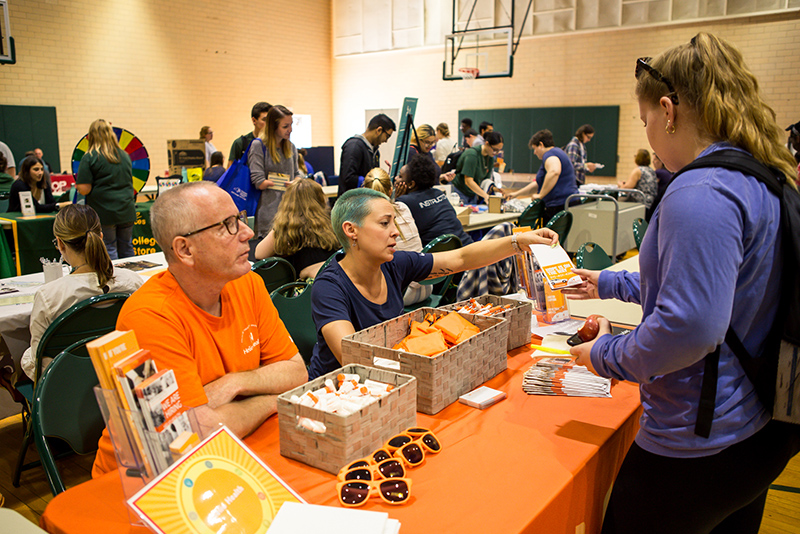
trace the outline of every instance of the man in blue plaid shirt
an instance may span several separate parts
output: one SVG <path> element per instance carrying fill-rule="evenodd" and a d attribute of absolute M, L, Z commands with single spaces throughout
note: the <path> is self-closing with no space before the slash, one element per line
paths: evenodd
<path fill-rule="evenodd" d="M 588 143 L 594 135 L 594 129 L 590 124 L 586 124 L 579 127 L 574 136 L 565 147 L 564 150 L 574 165 L 576 181 L 578 186 L 585 184 L 585 171 L 592 172 L 596 169 L 596 163 L 587 162 L 587 152 L 584 143 Z"/>

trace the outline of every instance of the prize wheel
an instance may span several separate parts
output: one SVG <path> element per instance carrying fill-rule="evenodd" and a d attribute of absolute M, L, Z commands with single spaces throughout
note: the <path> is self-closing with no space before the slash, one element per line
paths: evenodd
<path fill-rule="evenodd" d="M 147 150 L 142 143 L 134 134 L 127 130 L 116 127 L 112 127 L 121 148 L 129 155 L 132 163 L 133 186 L 138 194 L 147 182 L 150 171 L 150 164 L 149 155 Z M 72 171 L 73 175 L 77 175 L 81 159 L 89 149 L 88 134 L 79 141 L 74 150 L 72 156 Z"/>

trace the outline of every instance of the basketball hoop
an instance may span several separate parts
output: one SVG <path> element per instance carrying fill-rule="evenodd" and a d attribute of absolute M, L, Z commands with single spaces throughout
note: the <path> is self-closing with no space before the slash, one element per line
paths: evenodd
<path fill-rule="evenodd" d="M 467 82 L 467 88 L 470 88 L 472 86 L 472 82 L 478 77 L 480 72 L 478 68 L 464 67 L 466 68 L 459 68 L 458 71 L 463 81 Z"/>

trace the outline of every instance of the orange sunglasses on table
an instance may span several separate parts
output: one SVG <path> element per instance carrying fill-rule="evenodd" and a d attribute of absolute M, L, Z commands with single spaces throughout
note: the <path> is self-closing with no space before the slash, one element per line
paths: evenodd
<path fill-rule="evenodd" d="M 384 447 L 384 449 L 392 453 L 394 456 L 402 458 L 410 467 L 415 467 L 421 464 L 425 459 L 425 450 L 429 453 L 436 454 L 441 451 L 441 444 L 436 436 L 429 429 L 414 427 L 407 430 L 389 439 Z"/>
<path fill-rule="evenodd" d="M 338 483 L 336 488 L 339 501 L 344 507 L 355 507 L 364 505 L 369 498 L 377 494 L 385 502 L 392 505 L 405 504 L 410 497 L 411 480 L 404 478 L 393 478 L 376 481 L 351 480 Z"/>
<path fill-rule="evenodd" d="M 401 459 L 390 457 L 377 463 L 367 464 L 363 459 L 353 462 L 341 470 L 338 475 L 339 481 L 354 480 L 375 480 L 393 478 L 401 478 L 405 477 L 405 469 Z"/>

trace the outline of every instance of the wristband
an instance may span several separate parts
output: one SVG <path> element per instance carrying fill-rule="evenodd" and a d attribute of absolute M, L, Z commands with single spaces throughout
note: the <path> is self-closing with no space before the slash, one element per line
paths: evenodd
<path fill-rule="evenodd" d="M 512 237 L 511 242 L 513 250 L 515 254 L 520 254 L 523 252 L 520 247 L 517 240 L 517 234 L 512 234 Z"/>

